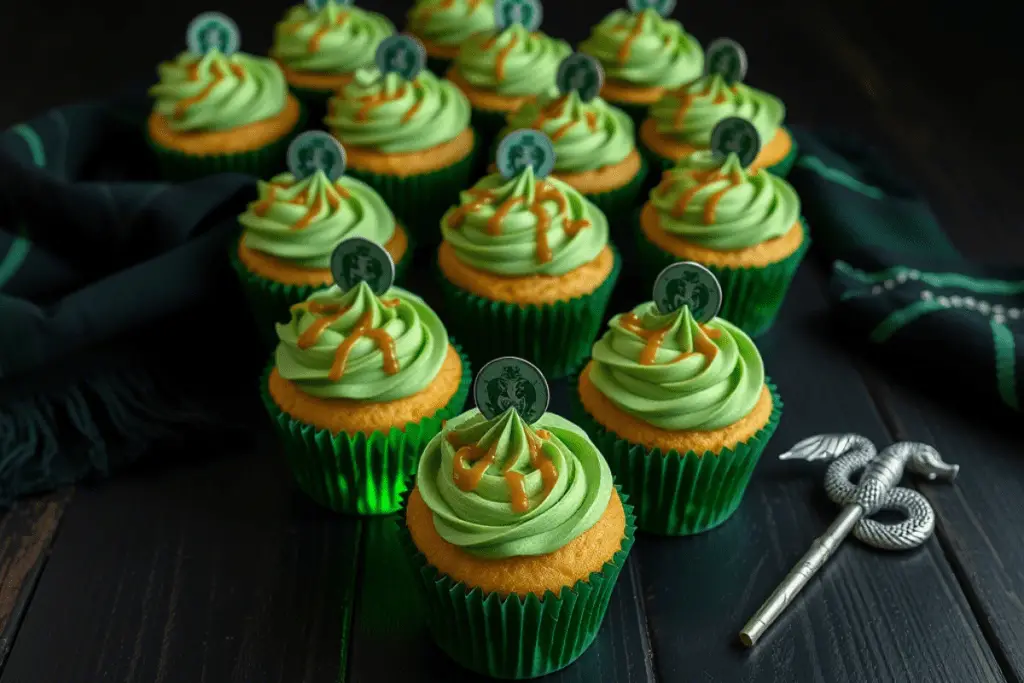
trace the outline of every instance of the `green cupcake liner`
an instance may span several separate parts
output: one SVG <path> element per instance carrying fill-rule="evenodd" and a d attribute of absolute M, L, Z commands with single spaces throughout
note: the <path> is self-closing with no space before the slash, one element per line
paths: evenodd
<path fill-rule="evenodd" d="M 267 178 L 284 170 L 287 147 L 297 134 L 305 130 L 307 118 L 307 109 L 300 103 L 300 114 L 295 126 L 286 134 L 262 148 L 242 153 L 207 155 L 194 155 L 167 148 L 158 143 L 147 133 L 147 140 L 156 157 L 161 174 L 167 181 L 182 182 L 214 174 L 231 172 L 248 174 L 261 178 Z"/>
<path fill-rule="evenodd" d="M 494 145 L 498 134 L 507 124 L 508 112 L 478 109 L 473 108 L 471 118 L 472 127 L 478 132 L 480 148 L 489 151 L 488 157 L 482 161 L 486 164 L 493 160 Z"/>
<path fill-rule="evenodd" d="M 271 347 L 276 346 L 278 340 L 274 324 L 287 322 L 290 318 L 290 307 L 304 301 L 315 292 L 328 286 L 295 285 L 283 283 L 266 278 L 251 271 L 243 264 L 238 255 L 239 236 L 237 240 L 232 240 L 228 251 L 229 261 L 240 282 L 262 340 Z M 408 244 L 405 254 L 395 265 L 396 283 L 401 285 L 412 261 L 415 245 L 411 236 L 408 236 Z"/>
<path fill-rule="evenodd" d="M 766 168 L 767 171 L 779 177 L 786 177 L 794 165 L 798 154 L 798 149 L 796 140 L 789 129 L 784 127 L 789 134 L 792 142 L 790 150 L 782 160 L 771 166 Z M 641 139 L 639 146 L 654 168 L 659 168 L 663 171 L 671 168 L 676 164 L 675 160 L 664 157 L 647 147 Z"/>
<path fill-rule="evenodd" d="M 783 405 L 774 384 L 767 380 L 773 402 L 773 409 L 767 424 L 746 441 L 731 449 L 701 454 L 691 451 L 682 454 L 675 450 L 664 452 L 633 443 L 607 430 L 590 415 L 583 406 L 578 393 L 578 379 L 574 377 L 570 392 L 571 412 L 574 422 L 584 429 L 606 458 L 616 482 L 630 498 L 635 509 L 639 528 L 648 533 L 674 536 L 693 535 L 712 529 L 727 521 L 739 506 L 757 462 L 778 425 Z"/>
<path fill-rule="evenodd" d="M 481 364 L 494 358 L 509 355 L 521 357 L 535 364 L 550 379 L 566 377 L 579 368 L 590 355 L 592 346 L 601 328 L 607 306 L 621 268 L 621 258 L 613 246 L 614 266 L 606 280 L 593 292 L 584 296 L 545 305 L 521 305 L 488 299 L 469 292 L 449 282 L 442 274 L 438 275 L 449 327 L 455 337 L 462 341 L 467 352 L 474 361 Z"/>
<path fill-rule="evenodd" d="M 289 84 L 289 88 L 292 93 L 306 109 L 309 129 L 327 130 L 324 120 L 327 114 L 329 100 L 334 94 L 334 90 L 321 90 L 304 88 Z"/>
<path fill-rule="evenodd" d="M 280 438 L 286 458 L 297 484 L 309 497 L 321 505 L 338 512 L 361 515 L 391 514 L 401 508 L 403 494 L 416 471 L 421 453 L 432 438 L 441 431 L 444 421 L 461 413 L 469 392 L 472 377 L 470 361 L 453 341 L 463 365 L 459 387 L 446 405 L 432 415 L 386 432 L 376 431 L 368 436 L 364 434 L 335 433 L 306 424 L 281 410 L 269 394 L 268 379 L 275 362 L 272 357 L 261 378 L 261 397 Z"/>
<path fill-rule="evenodd" d="M 795 252 L 782 260 L 762 267 L 732 268 L 709 264 L 702 264 L 714 273 L 722 287 L 723 299 L 719 316 L 733 323 L 752 336 L 758 336 L 768 331 L 774 322 L 785 298 L 792 280 L 810 245 L 811 240 L 806 220 L 800 218 L 804 228 L 804 240 Z M 639 225 L 639 220 L 635 218 L 634 223 L 641 279 L 646 287 L 652 286 L 657 274 L 666 267 L 682 259 L 663 250 L 648 239 Z"/>
<path fill-rule="evenodd" d="M 410 234 L 415 237 L 418 245 L 433 246 L 439 243 L 441 238 L 439 225 L 443 214 L 452 206 L 458 203 L 459 193 L 471 185 L 480 143 L 478 138 L 468 156 L 448 167 L 419 175 L 399 176 L 378 174 L 351 167 L 347 168 L 346 173 L 370 185 L 379 193 Z"/>
<path fill-rule="evenodd" d="M 608 218 L 613 236 L 623 236 L 628 234 L 633 227 L 631 220 L 632 214 L 640 202 L 642 192 L 646 184 L 649 168 L 647 160 L 641 154 L 641 166 L 639 170 L 627 184 L 616 189 L 596 194 L 584 193 L 585 197 L 599 208 Z"/>
<path fill-rule="evenodd" d="M 431 564 L 415 545 L 405 523 L 408 493 L 403 498 L 402 510 L 398 520 L 400 542 L 406 551 L 425 598 L 427 619 L 434 641 L 451 659 L 469 670 L 498 679 L 525 679 L 539 677 L 568 667 L 592 644 L 601 626 L 616 582 L 634 542 L 636 526 L 633 510 L 626 495 L 617 487 L 626 514 L 625 535 L 620 548 L 600 571 L 561 589 L 558 594 L 548 591 L 540 598 L 531 592 L 525 597 L 513 594 L 503 598 L 496 593 L 485 593 L 479 588 L 472 588 L 443 573 Z"/>

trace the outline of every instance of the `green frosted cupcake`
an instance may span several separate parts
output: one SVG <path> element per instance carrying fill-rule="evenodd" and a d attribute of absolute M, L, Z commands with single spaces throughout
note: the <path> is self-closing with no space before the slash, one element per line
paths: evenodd
<path fill-rule="evenodd" d="M 667 315 L 652 301 L 611 319 L 607 333 L 593 346 L 593 358 L 580 375 L 572 396 L 574 419 L 583 426 L 608 460 L 616 480 L 635 507 L 639 528 L 652 533 L 671 535 L 696 534 L 725 522 L 738 506 L 757 462 L 780 419 L 782 403 L 766 377 L 761 356 L 751 339 L 740 329 L 719 317 L 699 325 L 686 305 Z"/>
<path fill-rule="evenodd" d="M 318 292 L 293 308 L 290 321 L 277 325 L 278 346 L 261 383 L 264 403 L 276 427 L 294 477 L 301 488 L 318 503 L 337 511 L 360 514 L 382 514 L 397 511 L 408 479 L 414 474 L 420 454 L 448 418 L 459 414 L 466 399 L 471 375 L 469 365 L 452 344 L 440 319 L 419 297 L 394 286 L 378 297 L 364 281 L 345 292 L 335 286 Z"/>
<path fill-rule="evenodd" d="M 443 76 L 457 55 L 462 44 L 475 34 L 493 31 L 495 27 L 495 15 L 494 0 L 417 0 L 407 15 L 406 32 L 418 38 L 424 45 L 428 59 L 428 66 L 436 75 Z"/>
<path fill-rule="evenodd" d="M 745 170 L 735 154 L 724 156 L 705 151 L 690 155 L 664 174 L 661 184 L 651 192 L 649 200 L 642 208 L 636 233 L 641 271 L 648 274 L 648 283 L 664 267 L 678 260 L 694 261 L 708 267 L 720 282 L 724 295 L 721 316 L 755 337 L 766 331 L 774 321 L 797 269 L 807 251 L 810 240 L 800 214 L 800 200 L 794 189 L 783 179 L 767 172 Z"/>
<path fill-rule="evenodd" d="M 323 117 L 328 98 L 351 80 L 355 71 L 373 65 L 375 52 L 382 40 L 394 34 L 395 30 L 391 22 L 381 14 L 367 11 L 346 3 L 324 0 L 318 9 L 313 9 L 306 3 L 291 7 L 274 29 L 274 40 L 270 54 L 281 66 L 287 81 L 293 92 L 310 108 L 312 120 L 318 121 Z"/>
<path fill-rule="evenodd" d="M 632 510 L 614 486 L 608 465 L 583 430 L 563 418 L 547 413 L 529 424 L 512 408 L 488 420 L 476 409 L 450 420 L 425 450 L 419 464 L 417 480 L 401 517 L 401 534 L 426 601 L 430 634 L 449 657 L 470 670 L 497 678 L 518 679 L 538 677 L 568 666 L 590 646 L 601 626 L 616 581 L 635 538 Z"/>
<path fill-rule="evenodd" d="M 701 47 L 695 38 L 687 33 L 678 21 L 661 16 L 652 8 L 637 13 L 624 9 L 615 10 L 594 27 L 590 36 L 579 45 L 579 50 L 598 59 L 604 68 L 607 78 L 600 93 L 604 99 L 627 112 L 638 125 L 646 116 L 648 108 L 659 100 L 668 91 L 682 86 L 700 77 L 704 68 L 704 55 Z"/>
<path fill-rule="evenodd" d="M 470 125 L 470 104 L 457 87 L 424 69 L 410 80 L 397 73 L 381 74 L 375 70 L 363 70 L 330 102 L 326 125 L 345 146 L 348 157 L 348 172 L 376 189 L 419 243 L 437 244 L 437 223 L 444 211 L 457 199 L 459 191 L 471 181 L 477 139 Z"/>
<path fill-rule="evenodd" d="M 537 178 L 530 165 L 509 180 L 499 174 L 489 175 L 461 195 L 459 204 L 451 208 L 441 221 L 442 242 L 438 257 L 443 295 L 455 335 L 465 343 L 470 356 L 479 361 L 506 355 L 520 356 L 538 365 L 548 377 L 564 377 L 582 365 L 599 330 L 608 301 L 620 269 L 620 259 L 609 243 L 609 224 L 603 213 L 571 186 L 554 178 Z"/>
<path fill-rule="evenodd" d="M 341 241 L 355 237 L 366 238 L 384 247 L 395 262 L 397 275 L 402 276 L 413 254 L 407 235 L 381 197 L 369 185 L 345 175 L 332 182 L 321 169 L 301 180 L 290 173 L 279 174 L 267 182 L 258 182 L 258 196 L 237 219 L 244 231 L 230 252 L 231 262 L 242 284 L 261 332 L 276 342 L 274 324 L 289 321 L 291 307 L 306 300 L 313 292 L 334 284 L 330 264 L 332 252 Z"/>
<path fill-rule="evenodd" d="M 147 136 L 165 177 L 171 180 L 186 180 L 218 172 L 241 172 L 266 178 L 282 166 L 288 143 L 304 124 L 303 110 L 297 99 L 290 95 L 281 70 L 274 61 L 237 52 L 240 37 L 232 21 L 223 15 L 210 13 L 198 16 L 189 27 L 189 50 L 158 66 L 159 82 L 148 91 L 155 101 L 147 124 Z"/>

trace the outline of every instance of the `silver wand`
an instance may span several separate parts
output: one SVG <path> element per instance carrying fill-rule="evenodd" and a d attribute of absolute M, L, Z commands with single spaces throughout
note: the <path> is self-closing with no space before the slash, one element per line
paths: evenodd
<path fill-rule="evenodd" d="M 959 470 L 959 466 L 945 463 L 934 448 L 923 443 L 902 442 L 891 445 L 878 454 L 870 439 L 854 434 L 814 436 L 804 440 L 779 457 L 783 460 L 834 460 L 826 472 L 825 485 L 827 494 L 832 501 L 843 506 L 843 510 L 822 536 L 815 540 L 808 551 L 740 632 L 740 640 L 747 647 L 753 646 L 821 568 L 851 531 L 855 538 L 873 547 L 884 550 L 905 550 L 921 546 L 934 531 L 935 515 L 927 499 L 915 491 L 897 486 L 906 468 L 931 480 L 941 479 L 952 482 Z M 907 516 L 904 522 L 887 524 L 867 518 L 882 509 L 901 511 Z M 850 478 L 862 467 L 863 472 L 857 485 Z"/>

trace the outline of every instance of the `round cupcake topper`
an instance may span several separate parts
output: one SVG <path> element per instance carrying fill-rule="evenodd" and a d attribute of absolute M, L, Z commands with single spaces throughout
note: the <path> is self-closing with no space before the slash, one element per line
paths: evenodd
<path fill-rule="evenodd" d="M 197 55 L 204 55 L 211 51 L 216 50 L 225 55 L 230 55 L 238 51 L 240 44 L 240 32 L 234 21 L 223 13 L 217 12 L 206 12 L 198 15 L 188 25 L 186 37 L 188 51 Z"/>
<path fill-rule="evenodd" d="M 604 72 L 599 62 L 593 57 L 582 53 L 576 52 L 565 58 L 560 64 L 556 76 L 556 84 L 560 92 L 565 95 L 575 91 L 583 101 L 587 102 L 598 96 L 604 82 Z"/>
<path fill-rule="evenodd" d="M 390 289 L 395 279 L 395 266 L 390 254 L 380 245 L 370 240 L 359 237 L 354 237 L 345 240 L 338 244 L 331 256 L 331 271 L 336 284 L 342 291 L 347 291 L 361 282 L 366 282 L 375 294 L 382 295 Z"/>
<path fill-rule="evenodd" d="M 489 420 L 501 415 L 509 408 L 513 408 L 526 423 L 532 424 L 542 417 L 547 410 L 550 399 L 550 389 L 542 372 L 532 363 L 518 357 L 508 356 L 495 359 L 485 364 L 478 373 L 474 381 L 473 394 L 478 410 Z"/>
<path fill-rule="evenodd" d="M 286 156 L 287 166 L 291 174 L 298 179 L 305 178 L 321 170 L 333 183 L 344 174 L 346 167 L 346 153 L 340 142 L 330 134 L 322 131 L 308 131 L 297 136 L 289 145 Z"/>
<path fill-rule="evenodd" d="M 715 317 L 720 309 L 723 296 L 720 284 L 712 272 L 702 265 L 692 262 L 679 262 L 666 267 L 657 277 L 654 285 L 653 296 L 655 304 L 662 314 L 671 314 L 685 306 L 689 308 L 692 316 L 698 323 L 706 323 Z"/>
<path fill-rule="evenodd" d="M 375 62 L 381 74 L 395 73 L 407 81 L 415 80 L 421 71 L 425 68 L 427 56 L 424 45 L 418 40 L 408 35 L 393 35 L 383 40 L 378 46 L 375 56 Z"/>
<path fill-rule="evenodd" d="M 648 9 L 654 9 L 661 17 L 666 17 L 670 15 L 674 9 L 676 4 L 676 0 L 628 0 L 628 6 L 631 11 L 638 14 Z"/>
<path fill-rule="evenodd" d="M 714 155 L 723 161 L 731 153 L 736 154 L 743 167 L 748 167 L 755 161 L 760 149 L 760 137 L 754 125 L 748 120 L 738 117 L 727 117 L 718 122 L 713 129 L 711 134 L 710 147 Z"/>
<path fill-rule="evenodd" d="M 354 4 L 353 0 L 305 0 L 305 3 L 310 10 L 314 12 L 318 12 L 324 9 L 328 4 L 332 4 L 340 6 L 348 6 Z"/>
<path fill-rule="evenodd" d="M 543 11 L 539 0 L 496 0 L 494 9 L 496 27 L 498 31 L 503 31 L 514 24 L 520 24 L 528 31 L 532 32 L 537 30 L 541 24 L 543 16 Z"/>
<path fill-rule="evenodd" d="M 748 62 L 746 53 L 740 44 L 733 40 L 726 38 L 720 38 L 713 41 L 708 47 L 705 53 L 705 74 L 718 74 L 729 84 L 741 82 L 747 73 Z"/>
<path fill-rule="evenodd" d="M 522 129 L 511 132 L 501 140 L 496 153 L 496 165 L 501 175 L 507 179 L 512 179 L 531 166 L 536 178 L 543 178 L 550 174 L 555 165 L 555 155 L 554 146 L 550 139 L 542 132 L 530 129 Z"/>

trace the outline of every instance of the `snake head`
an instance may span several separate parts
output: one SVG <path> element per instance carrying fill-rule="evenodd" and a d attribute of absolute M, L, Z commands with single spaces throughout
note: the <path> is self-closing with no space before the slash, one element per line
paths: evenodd
<path fill-rule="evenodd" d="M 799 442 L 788 451 L 778 456 L 782 460 L 804 460 L 808 461 L 833 460 L 851 451 L 861 449 L 868 450 L 872 456 L 875 452 L 873 444 L 866 438 L 855 434 L 824 434 L 807 438 Z"/>
<path fill-rule="evenodd" d="M 953 482 L 959 471 L 959 465 L 946 463 L 936 449 L 928 444 L 920 443 L 908 443 L 911 450 L 907 463 L 907 468 L 913 472 L 923 476 L 930 481 L 941 479 L 948 482 Z"/>

